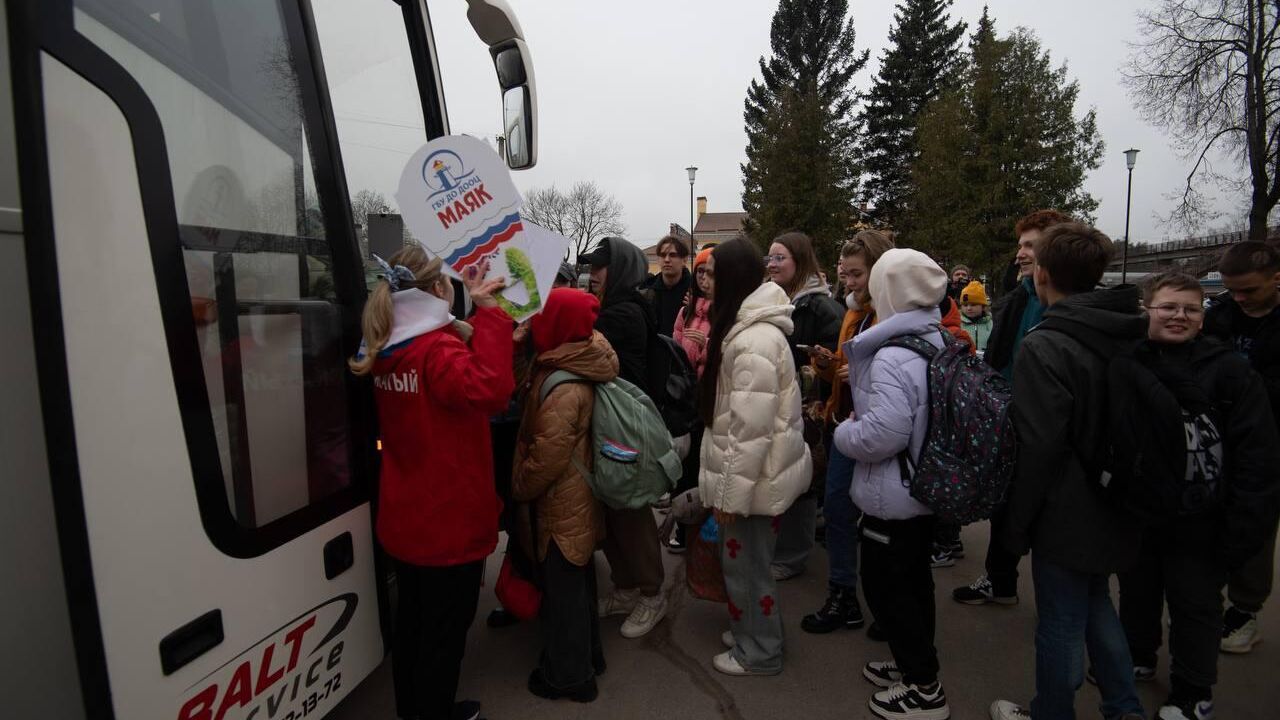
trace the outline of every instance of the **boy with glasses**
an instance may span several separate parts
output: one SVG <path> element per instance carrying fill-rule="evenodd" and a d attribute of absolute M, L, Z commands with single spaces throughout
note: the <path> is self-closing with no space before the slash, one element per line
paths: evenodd
<path fill-rule="evenodd" d="M 677 313 L 683 306 L 692 285 L 692 274 L 686 266 L 689 255 L 689 248 L 679 239 L 670 235 L 662 238 L 658 243 L 656 251 L 659 262 L 659 272 L 647 278 L 642 286 L 656 312 L 658 323 L 657 330 L 660 335 L 672 336 Z"/>
<path fill-rule="evenodd" d="M 1229 569 L 1241 566 L 1271 537 L 1277 511 L 1275 466 L 1280 462 L 1275 426 L 1260 377 L 1250 369 L 1247 361 L 1216 340 L 1198 337 L 1204 320 L 1203 291 L 1197 279 L 1175 271 L 1151 277 L 1143 291 L 1149 322 L 1148 338 L 1134 353 L 1179 400 L 1186 428 L 1187 476 L 1168 480 L 1181 486 L 1183 502 L 1176 518 L 1144 528 L 1141 558 L 1132 569 L 1120 573 L 1120 615 L 1133 660 L 1135 680 L 1153 680 L 1162 633 L 1163 606 L 1167 599 L 1170 617 L 1171 693 L 1157 715 L 1158 720 L 1206 720 L 1213 716 L 1212 686 L 1216 683 L 1217 656 L 1222 624 L 1222 590 Z"/>

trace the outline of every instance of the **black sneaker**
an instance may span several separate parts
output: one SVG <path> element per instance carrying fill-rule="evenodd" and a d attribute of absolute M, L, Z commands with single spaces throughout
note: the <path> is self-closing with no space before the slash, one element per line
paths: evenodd
<path fill-rule="evenodd" d="M 478 701 L 464 700 L 455 703 L 451 717 L 454 720 L 477 720 L 480 715 L 481 705 Z"/>
<path fill-rule="evenodd" d="M 874 693 L 868 704 L 871 711 L 878 716 L 887 720 L 948 720 L 950 716 L 949 708 L 940 682 L 936 681 L 927 686 L 899 683 L 887 689 Z"/>
<path fill-rule="evenodd" d="M 991 603 L 1006 605 L 1012 605 L 1017 604 L 1018 598 L 1016 594 L 1010 595 L 995 595 L 992 584 L 987 575 L 982 575 L 970 585 L 957 588 L 952 593 L 954 600 L 963 604 L 980 605 Z"/>
<path fill-rule="evenodd" d="M 866 634 L 867 638 L 876 642 L 888 642 L 888 637 L 887 633 L 881 624 L 875 621 L 868 627 Z"/>
<path fill-rule="evenodd" d="M 520 623 L 519 618 L 502 607 L 498 607 L 491 611 L 486 618 L 486 624 L 488 628 L 498 629 L 508 627 Z"/>
<path fill-rule="evenodd" d="M 536 696 L 551 700 L 566 699 L 581 703 L 593 702 L 598 696 L 598 689 L 594 678 L 578 685 L 566 688 L 556 688 L 548 683 L 543 676 L 541 669 L 534 669 L 531 674 L 528 681 L 528 690 Z"/>
<path fill-rule="evenodd" d="M 821 609 L 814 613 L 804 616 L 801 623 L 802 628 L 806 633 L 825 634 L 840 628 L 855 629 L 864 626 L 864 619 L 854 589 L 831 585 L 827 599 Z"/>
<path fill-rule="evenodd" d="M 902 681 L 902 674 L 898 669 L 894 661 L 883 661 L 881 662 L 870 662 L 863 666 L 863 676 L 871 683 L 881 688 L 890 688 Z"/>
<path fill-rule="evenodd" d="M 937 569 L 938 568 L 950 567 L 955 565 L 955 557 L 950 547 L 942 545 L 935 544 L 931 556 L 930 562 L 931 568 Z"/>
<path fill-rule="evenodd" d="M 677 523 L 675 528 L 671 533 L 665 544 L 667 551 L 673 554 L 680 554 L 686 552 L 687 548 L 685 537 L 685 530 L 683 525 Z"/>
<path fill-rule="evenodd" d="M 1142 683 L 1154 681 L 1156 677 L 1156 668 L 1152 666 L 1135 665 L 1133 669 L 1135 682 Z M 1091 684 L 1097 686 L 1097 681 L 1093 669 L 1091 666 L 1086 669 L 1086 680 Z"/>
<path fill-rule="evenodd" d="M 949 550 L 953 558 L 959 559 L 965 557 L 965 552 L 963 542 L 957 538 L 957 539 L 943 544 L 946 549 Z"/>

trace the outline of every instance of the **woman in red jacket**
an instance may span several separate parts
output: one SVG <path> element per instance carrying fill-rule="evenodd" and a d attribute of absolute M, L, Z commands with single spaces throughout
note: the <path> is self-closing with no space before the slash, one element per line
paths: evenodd
<path fill-rule="evenodd" d="M 369 296 L 362 318 L 364 344 L 349 366 L 359 376 L 372 373 L 383 448 L 377 523 L 377 538 L 395 561 L 399 602 L 392 649 L 397 715 L 404 720 L 444 720 L 479 717 L 478 702 L 454 703 L 468 628 L 475 617 L 485 558 L 496 548 L 500 505 L 494 486 L 488 417 L 505 409 L 513 389 L 511 320 L 497 305 L 494 293 L 506 286 L 503 279 L 481 281 L 485 268 L 473 268 L 464 282 L 477 309 L 469 324 L 455 320 L 450 313 L 454 292 L 440 262 L 418 247 L 406 247 L 384 263 L 383 276 Z"/>

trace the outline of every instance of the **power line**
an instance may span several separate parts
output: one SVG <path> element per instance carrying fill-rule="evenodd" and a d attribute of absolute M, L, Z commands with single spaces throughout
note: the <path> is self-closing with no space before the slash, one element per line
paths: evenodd
<path fill-rule="evenodd" d="M 425 127 L 418 125 L 414 125 L 399 123 L 381 119 L 365 119 L 349 115 L 337 114 L 337 118 L 354 122 L 366 123 L 421 131 L 425 132 Z"/>
<path fill-rule="evenodd" d="M 342 143 L 344 145 L 354 145 L 367 148 L 385 151 L 407 156 L 412 155 L 413 151 L 407 151 L 381 146 L 352 141 L 349 140 Z"/>

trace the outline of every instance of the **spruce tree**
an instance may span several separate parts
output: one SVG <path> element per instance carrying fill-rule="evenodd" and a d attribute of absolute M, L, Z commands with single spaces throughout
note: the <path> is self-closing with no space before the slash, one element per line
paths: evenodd
<path fill-rule="evenodd" d="M 900 230 L 905 227 L 909 212 L 906 203 L 910 187 L 910 169 L 918 155 L 916 136 L 919 116 L 926 105 L 955 84 L 962 63 L 961 42 L 967 26 L 962 22 L 952 23 L 948 12 L 953 0 L 907 0 L 897 5 L 894 22 L 879 70 L 868 96 L 861 118 L 865 136 L 862 159 L 865 173 L 864 196 L 873 206 L 876 220 Z"/>
<path fill-rule="evenodd" d="M 998 38 L 986 13 L 971 39 L 969 56 L 959 86 L 931 103 L 921 115 L 918 132 L 920 157 L 912 169 L 911 224 L 904 243 L 929 252 L 945 264 L 963 262 L 993 277 L 1002 272 L 1015 251 L 1014 225 L 1021 216 L 1038 209 L 1053 208 L 1088 222 L 1099 202 L 1083 189 L 1087 173 L 1098 167 L 1103 148 L 1092 109 L 1077 117 L 1078 83 L 1068 77 L 1066 66 L 1055 66 L 1033 33 L 1021 27 L 1005 38 Z"/>
<path fill-rule="evenodd" d="M 764 248 L 781 232 L 794 228 L 812 235 L 824 265 L 834 264 L 836 251 L 852 224 L 859 169 L 856 159 L 855 95 L 850 82 L 867 61 L 869 51 L 856 52 L 853 20 L 847 20 L 848 0 L 781 0 L 771 23 L 771 58 L 760 60 L 761 79 L 752 81 L 746 96 L 744 117 L 748 139 L 746 163 L 742 167 L 744 182 L 743 205 L 749 216 L 747 230 L 757 244 Z"/>

